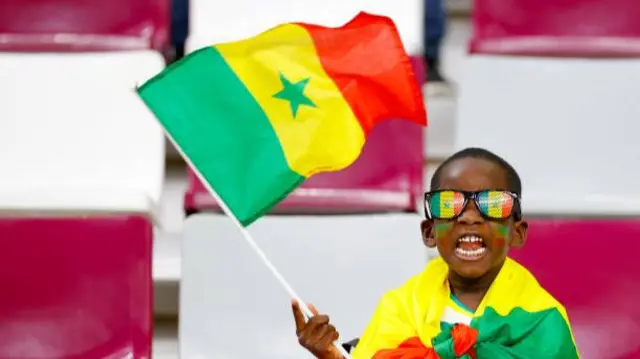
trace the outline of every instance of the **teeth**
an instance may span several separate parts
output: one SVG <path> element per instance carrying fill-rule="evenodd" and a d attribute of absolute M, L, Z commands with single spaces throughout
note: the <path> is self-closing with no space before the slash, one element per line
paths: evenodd
<path fill-rule="evenodd" d="M 478 249 L 468 250 L 460 248 L 456 248 L 455 250 L 457 254 L 466 257 L 478 257 L 485 253 L 486 249 L 487 248 L 483 247 Z"/>
<path fill-rule="evenodd" d="M 483 242 L 483 241 L 480 237 L 474 236 L 465 236 L 458 239 L 459 242 L 471 242 L 469 243 L 478 242 Z"/>

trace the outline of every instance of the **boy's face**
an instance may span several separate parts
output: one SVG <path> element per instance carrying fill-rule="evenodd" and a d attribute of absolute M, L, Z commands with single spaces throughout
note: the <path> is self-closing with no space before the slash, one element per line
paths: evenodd
<path fill-rule="evenodd" d="M 499 270 L 503 263 L 510 247 L 519 247 L 523 245 L 525 240 L 527 225 L 525 221 L 514 221 L 513 216 L 503 220 L 492 220 L 486 219 L 479 213 L 474 201 L 469 200 L 461 215 L 457 218 L 450 220 L 427 220 L 422 223 L 423 237 L 425 244 L 430 247 L 436 247 L 441 256 L 447 263 L 452 271 L 464 278 L 480 278 L 495 269 Z M 473 192 L 490 189 L 499 189 L 508 188 L 507 177 L 504 170 L 499 166 L 489 161 L 475 158 L 462 158 L 448 164 L 440 173 L 440 189 L 448 189 Z M 459 246 L 470 246 L 469 242 L 465 244 L 458 240 L 469 235 L 478 237 L 482 239 L 482 244 L 474 243 L 473 245 L 486 247 L 482 255 L 471 258 L 467 256 L 458 255 L 455 249 Z"/>

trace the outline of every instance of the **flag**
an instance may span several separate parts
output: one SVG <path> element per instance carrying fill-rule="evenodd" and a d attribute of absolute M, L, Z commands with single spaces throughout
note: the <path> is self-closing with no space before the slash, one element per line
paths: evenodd
<path fill-rule="evenodd" d="M 361 13 L 345 25 L 335 28 L 299 23 L 283 24 L 249 39 L 203 48 L 173 64 L 139 88 L 138 93 L 201 178 L 209 184 L 243 226 L 249 225 L 283 199 L 307 178 L 320 172 L 341 170 L 353 163 L 360 154 L 368 133 L 377 123 L 390 118 L 404 119 L 426 126 L 426 116 L 423 100 L 408 58 L 394 24 L 389 18 Z"/>
<path fill-rule="evenodd" d="M 526 268 L 508 258 L 468 324 L 457 324 L 443 319 L 448 315 L 446 306 L 451 295 L 447 278 L 449 268 L 441 257 L 430 262 L 425 270 L 402 286 L 385 295 L 378 307 L 372 320 L 352 355 L 354 359 L 473 359 L 477 358 L 506 359 L 534 358 L 557 359 L 575 359 L 579 357 L 565 308 L 546 291 Z"/>

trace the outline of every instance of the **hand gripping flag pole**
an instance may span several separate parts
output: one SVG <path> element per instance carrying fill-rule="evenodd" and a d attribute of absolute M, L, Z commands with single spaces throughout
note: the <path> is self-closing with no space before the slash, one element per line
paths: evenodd
<path fill-rule="evenodd" d="M 305 303 L 258 245 L 249 232 L 233 214 L 226 204 L 204 178 L 167 131 L 165 130 L 165 134 L 185 161 L 191 168 L 210 194 L 214 197 L 221 208 L 224 212 L 233 222 L 236 225 L 243 237 L 266 267 L 287 292 L 291 298 L 295 300 L 300 304 L 300 308 L 305 316 L 309 319 L 314 315 Z M 339 341 L 335 341 L 334 345 L 340 353 L 346 359 L 351 359 L 350 355 L 342 346 Z"/>

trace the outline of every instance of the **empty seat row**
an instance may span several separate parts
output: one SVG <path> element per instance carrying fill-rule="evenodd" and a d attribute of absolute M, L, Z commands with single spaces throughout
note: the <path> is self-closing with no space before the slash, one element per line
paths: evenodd
<path fill-rule="evenodd" d="M 0 237 L 5 249 L 1 282 L 9 295 L 0 300 L 4 320 L 0 327 L 0 356 L 8 358 L 41 357 L 56 358 L 149 357 L 152 316 L 151 285 L 153 232 L 164 174 L 163 133 L 131 89 L 163 68 L 161 52 L 167 43 L 167 1 L 69 3 L 58 0 L 39 2 L 13 0 L 0 3 L 0 94 L 7 105 L 0 107 L 0 163 L 6 173 L 0 177 Z M 524 209 L 531 219 L 530 244 L 513 256 L 527 265 L 568 308 L 583 358 L 623 359 L 636 357 L 640 349 L 630 337 L 613 333 L 635 333 L 640 314 L 632 304 L 640 295 L 631 285 L 640 271 L 631 257 L 640 228 L 640 198 L 633 186 L 640 175 L 634 166 L 638 156 L 632 136 L 637 130 L 633 119 L 640 111 L 632 97 L 638 82 L 637 22 L 632 21 L 640 6 L 630 0 L 615 0 L 605 6 L 596 1 L 522 0 L 503 2 L 476 0 L 470 51 L 459 93 L 456 147 L 483 146 L 500 154 L 515 165 L 525 181 Z M 390 121 L 374 131 L 362 157 L 347 171 L 314 177 L 280 205 L 276 211 L 297 216 L 268 216 L 249 229 L 303 296 L 335 315 L 346 336 L 358 336 L 378 294 L 420 268 L 431 254 L 420 251 L 418 203 L 423 181 L 422 129 L 400 121 Z M 248 347 L 235 346 L 233 321 L 244 326 L 278 322 L 255 348 L 277 348 L 273 357 L 285 358 L 296 354 L 283 294 L 252 255 L 221 214 L 190 216 L 185 225 L 180 339 L 182 356 L 233 356 Z M 193 1 L 189 49 L 248 36 L 283 21 L 305 21 L 338 24 L 361 8 L 391 14 L 397 21 L 410 53 L 419 54 L 419 2 L 326 3 L 321 11 L 282 0 L 268 9 L 252 1 Z M 215 204 L 192 175 L 184 204 L 188 213 L 215 209 Z M 261 306 L 247 311 L 253 286 L 228 289 L 231 284 L 263 284 Z M 380 278 L 367 286 L 364 278 Z M 246 264 L 245 276 L 237 269 Z"/>
<path fill-rule="evenodd" d="M 152 256 L 154 226 L 158 221 L 158 208 L 164 175 L 164 139 L 161 129 L 133 91 L 134 87 L 165 68 L 163 53 L 168 44 L 168 0 L 118 1 L 0 1 L 0 118 L 0 165 L 4 173 L 0 178 L 0 239 L 2 250 L 0 265 L 0 284 L 6 294 L 0 300 L 0 312 L 4 319 L 0 325 L 0 357 L 10 359 L 39 358 L 150 358 L 153 331 Z"/>
<path fill-rule="evenodd" d="M 640 15 L 640 3 L 630 0 L 599 1 L 595 0 L 521 0 L 503 1 L 475 0 L 474 5 L 473 32 L 459 90 L 456 147 L 482 146 L 502 155 L 518 169 L 524 183 L 523 206 L 530 223 L 528 245 L 512 255 L 529 267 L 543 284 L 567 306 L 578 346 L 584 359 L 630 359 L 640 356 L 640 345 L 626 334 L 640 331 L 640 312 L 635 304 L 640 294 L 631 284 L 639 279 L 640 266 L 632 254 L 640 248 L 640 193 L 635 185 L 640 178 L 637 162 L 640 157 L 640 147 L 634 136 L 640 128 L 634 118 L 640 117 L 640 107 L 634 97 L 640 90 L 640 55 L 638 44 L 640 25 L 635 19 Z"/>

